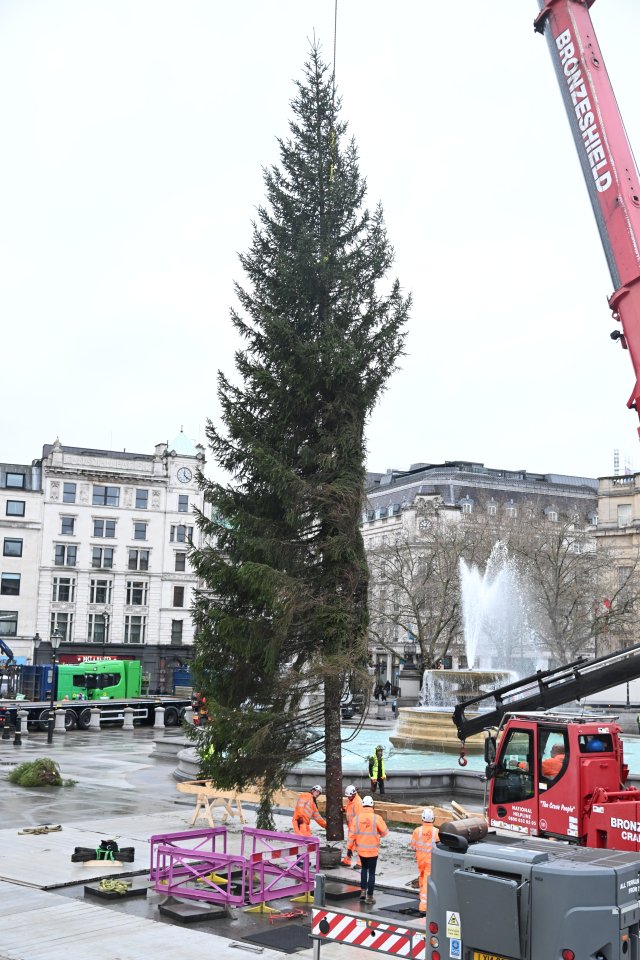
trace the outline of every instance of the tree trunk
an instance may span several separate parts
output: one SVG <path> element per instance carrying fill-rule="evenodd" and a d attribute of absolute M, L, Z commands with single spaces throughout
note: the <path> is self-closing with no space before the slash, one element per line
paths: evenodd
<path fill-rule="evenodd" d="M 342 783 L 341 719 L 340 703 L 341 699 L 341 684 L 340 677 L 326 677 L 324 685 L 325 750 L 326 764 L 325 772 L 326 778 L 326 819 L 327 823 L 326 832 L 327 840 L 338 841 L 343 840 Z"/>

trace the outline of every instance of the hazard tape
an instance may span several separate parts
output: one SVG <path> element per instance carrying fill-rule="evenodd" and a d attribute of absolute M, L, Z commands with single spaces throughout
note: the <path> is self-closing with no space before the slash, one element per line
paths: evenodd
<path fill-rule="evenodd" d="M 298 846 L 279 850 L 264 851 L 256 852 L 251 854 L 250 859 L 253 862 L 258 862 L 267 859 L 277 859 L 288 856 L 292 856 L 307 852 L 307 847 Z"/>
<path fill-rule="evenodd" d="M 383 923 L 361 916 L 332 912 L 314 908 L 312 912 L 312 925 L 311 936 L 317 939 L 347 944 L 398 957 L 406 957 L 412 960 L 426 960 L 426 935 L 398 925 Z"/>

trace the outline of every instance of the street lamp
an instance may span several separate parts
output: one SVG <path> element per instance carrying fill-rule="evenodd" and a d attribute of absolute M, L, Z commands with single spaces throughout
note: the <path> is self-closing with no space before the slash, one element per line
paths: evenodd
<path fill-rule="evenodd" d="M 33 662 L 34 668 L 37 664 L 37 657 L 39 648 L 42 642 L 42 639 L 37 631 L 33 638 L 34 651 L 34 655 Z"/>
<path fill-rule="evenodd" d="M 103 627 L 102 650 L 102 658 L 105 659 L 106 655 L 105 645 L 108 641 L 108 633 L 110 621 L 110 616 L 109 612 L 105 611 L 103 613 Z"/>
<path fill-rule="evenodd" d="M 51 635 L 50 640 L 52 651 L 52 672 L 50 696 L 50 707 L 47 734 L 47 743 L 52 745 L 55 717 L 56 670 L 56 654 L 63 637 L 62 633 L 57 628 Z"/>

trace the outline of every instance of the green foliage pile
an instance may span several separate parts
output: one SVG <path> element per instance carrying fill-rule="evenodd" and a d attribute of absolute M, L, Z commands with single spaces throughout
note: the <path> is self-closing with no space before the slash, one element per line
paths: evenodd
<path fill-rule="evenodd" d="M 11 783 L 26 787 L 51 786 L 72 786 L 77 782 L 71 779 L 63 780 L 57 763 L 49 758 L 39 758 L 31 762 L 22 763 L 9 774 L 8 779 Z"/>

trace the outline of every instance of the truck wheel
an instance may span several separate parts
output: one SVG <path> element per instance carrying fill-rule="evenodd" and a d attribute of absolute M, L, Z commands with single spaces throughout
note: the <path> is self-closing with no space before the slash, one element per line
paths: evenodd
<path fill-rule="evenodd" d="M 50 712 L 48 708 L 47 708 L 40 711 L 38 719 L 38 725 L 40 730 L 47 733 L 48 727 L 48 721 Z"/>
<path fill-rule="evenodd" d="M 71 731 L 76 729 L 77 723 L 77 717 L 75 711 L 68 709 L 65 712 L 65 731 Z"/>
<path fill-rule="evenodd" d="M 164 721 L 165 727 L 170 727 L 177 726 L 179 722 L 179 717 L 178 710 L 174 707 L 168 707 L 165 710 Z"/>
<path fill-rule="evenodd" d="M 79 729 L 84 730 L 89 729 L 91 720 L 91 708 L 84 708 L 77 717 L 77 724 Z"/>

